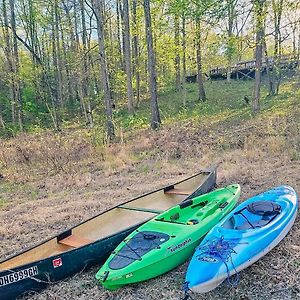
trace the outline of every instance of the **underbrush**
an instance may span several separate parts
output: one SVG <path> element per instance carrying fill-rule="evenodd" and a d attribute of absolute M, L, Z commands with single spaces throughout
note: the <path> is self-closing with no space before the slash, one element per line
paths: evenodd
<path fill-rule="evenodd" d="M 251 162 L 263 156 L 279 156 L 286 160 L 299 161 L 300 145 L 300 124 L 299 101 L 296 93 L 291 93 L 293 81 L 283 86 L 281 95 L 273 98 L 263 98 L 261 114 L 253 115 L 249 106 L 245 106 L 242 95 L 249 93 L 252 83 L 248 82 L 234 82 L 229 85 L 222 82 L 208 84 L 208 101 L 204 103 L 195 103 L 196 91 L 196 85 L 189 85 L 191 98 L 187 101 L 187 105 L 183 109 L 179 97 L 174 98 L 174 93 L 160 96 L 161 110 L 165 112 L 164 124 L 160 130 L 156 131 L 141 128 L 133 130 L 134 126 L 123 129 L 121 125 L 117 129 L 118 141 L 109 144 L 102 129 L 96 126 L 93 130 L 69 128 L 59 133 L 54 133 L 50 131 L 39 131 L 33 134 L 23 134 L 9 140 L 0 140 L 0 175 L 4 177 L 5 182 L 21 184 L 43 180 L 52 177 L 55 182 L 59 178 L 59 187 L 70 186 L 77 183 L 79 178 L 85 177 L 88 183 L 91 174 L 102 171 L 105 175 L 124 169 L 136 168 L 144 172 L 151 169 L 150 165 L 156 164 L 161 166 L 165 163 L 176 164 L 179 160 L 181 164 L 186 160 L 200 160 L 208 164 L 213 163 L 217 164 L 222 161 L 220 153 L 229 153 L 228 161 L 235 160 L 236 165 L 240 156 L 245 157 Z M 123 122 L 119 115 L 119 125 Z M 141 105 L 142 114 L 146 112 Z M 218 91 L 214 90 L 218 85 Z"/>

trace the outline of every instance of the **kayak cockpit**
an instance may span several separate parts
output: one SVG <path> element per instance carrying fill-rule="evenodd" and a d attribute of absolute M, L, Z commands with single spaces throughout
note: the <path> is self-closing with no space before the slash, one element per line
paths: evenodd
<path fill-rule="evenodd" d="M 265 200 L 266 201 L 259 201 L 253 202 L 249 204 L 233 214 L 232 217 L 223 223 L 222 227 L 226 229 L 241 230 L 245 230 L 261 228 L 266 226 L 272 222 L 281 212 L 281 206 L 273 201 L 269 201 Z"/>
<path fill-rule="evenodd" d="M 138 231 L 132 238 L 128 240 L 124 239 L 124 246 L 118 251 L 112 253 L 115 255 L 109 263 L 109 268 L 113 270 L 123 269 L 133 263 L 133 262 L 142 260 L 143 256 L 149 252 L 155 249 L 160 249 L 161 245 L 168 241 L 171 238 L 168 234 L 160 232 L 150 231 Z"/>

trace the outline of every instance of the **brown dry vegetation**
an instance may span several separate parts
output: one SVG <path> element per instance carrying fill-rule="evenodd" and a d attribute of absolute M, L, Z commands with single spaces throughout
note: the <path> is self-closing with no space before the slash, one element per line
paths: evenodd
<path fill-rule="evenodd" d="M 241 120 L 233 116 L 213 117 L 203 120 L 192 120 L 164 126 L 158 133 L 148 130 L 127 134 L 120 143 L 100 147 L 93 143 L 89 132 L 71 130 L 60 134 L 46 133 L 20 136 L 15 139 L 0 142 L 0 172 L 3 177 L 0 183 L 0 236 L 1 242 L 0 259 L 29 247 L 111 206 L 133 197 L 187 176 L 210 164 L 219 164 L 218 182 L 220 186 L 236 182 L 242 185 L 242 201 L 248 197 L 280 184 L 289 184 L 300 191 L 300 172 L 299 151 L 300 147 L 299 126 L 299 101 L 290 102 L 287 108 L 276 111 L 266 111 L 258 117 Z M 193 296 L 194 299 L 300 299 L 300 222 L 299 217 L 289 235 L 275 249 L 254 265 L 241 273 L 238 288 L 233 288 L 223 284 L 216 290 L 204 296 Z M 54 285 L 39 294 L 31 295 L 30 299 L 93 299 L 122 300 L 179 299 L 182 294 L 181 290 L 187 263 L 164 275 L 147 282 L 129 286 L 115 292 L 108 292 L 98 286 L 94 279 L 96 268 Z"/>

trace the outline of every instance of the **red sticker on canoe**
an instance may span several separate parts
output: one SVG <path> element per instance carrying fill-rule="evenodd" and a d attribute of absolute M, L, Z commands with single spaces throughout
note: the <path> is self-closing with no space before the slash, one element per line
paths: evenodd
<path fill-rule="evenodd" d="M 56 258 L 58 259 L 54 259 L 53 262 L 53 267 L 55 268 L 63 266 L 62 265 L 62 259 L 60 258 Z"/>

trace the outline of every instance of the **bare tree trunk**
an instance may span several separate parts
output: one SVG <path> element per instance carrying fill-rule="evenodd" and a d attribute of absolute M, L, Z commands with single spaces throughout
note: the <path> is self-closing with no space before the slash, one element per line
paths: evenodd
<path fill-rule="evenodd" d="M 133 54 L 134 58 L 133 73 L 135 74 L 136 86 L 136 102 L 137 106 L 139 105 L 140 101 L 140 84 L 141 86 L 140 77 L 140 62 L 139 45 L 139 41 L 137 21 L 137 0 L 133 0 L 132 3 L 132 15 L 134 27 L 133 45 Z"/>
<path fill-rule="evenodd" d="M 201 22 L 202 21 L 198 20 L 196 22 L 196 39 L 197 59 L 197 69 L 198 73 L 197 77 L 198 83 L 198 88 L 199 100 L 204 101 L 206 101 L 206 95 L 204 87 L 202 69 L 202 58 L 201 39 Z"/>
<path fill-rule="evenodd" d="M 6 129 L 6 128 L 2 115 L 2 109 L 0 106 L 0 124 L 2 128 L 2 129 Z"/>
<path fill-rule="evenodd" d="M 175 36 L 174 34 L 175 50 L 175 63 L 176 81 L 176 89 L 178 92 L 181 88 L 181 83 L 180 64 L 180 51 L 179 53 L 180 47 L 180 34 L 179 23 L 179 19 L 178 15 L 175 15 L 174 22 Z"/>
<path fill-rule="evenodd" d="M 37 31 L 36 18 L 36 14 L 35 12 L 33 0 L 29 0 L 28 3 L 28 11 L 29 23 L 28 21 L 29 30 L 30 42 L 33 53 L 31 53 L 32 56 L 32 60 L 34 64 L 34 66 L 38 64 L 37 59 L 35 55 L 32 54 L 35 53 L 39 53 L 40 56 L 39 49 Z"/>
<path fill-rule="evenodd" d="M 227 36 L 227 83 L 230 83 L 231 81 L 231 69 L 233 54 L 233 29 L 235 14 L 235 6 L 237 2 L 236 0 L 228 0 L 227 5 L 227 14 L 228 19 Z"/>
<path fill-rule="evenodd" d="M 88 94 L 87 81 L 88 80 L 87 75 L 88 69 L 86 53 L 86 37 L 85 20 L 84 1 L 80 0 L 80 8 L 82 36 L 82 48 L 81 50 L 78 29 L 78 23 L 79 23 L 76 11 L 74 13 L 75 33 L 78 38 L 78 45 L 76 42 L 76 49 L 82 52 L 82 62 L 79 66 L 80 70 L 78 70 L 79 76 L 74 78 L 78 87 L 77 92 L 77 96 L 80 101 L 81 110 L 85 119 L 86 123 L 88 127 L 90 126 L 89 121 L 85 100 Z M 75 10 L 77 5 L 77 0 L 73 1 Z"/>
<path fill-rule="evenodd" d="M 186 66 L 186 20 L 185 16 L 183 16 L 182 21 L 182 53 L 183 51 L 182 60 L 182 78 L 183 96 L 183 104 L 185 107 L 186 103 L 186 73 L 187 75 Z"/>
<path fill-rule="evenodd" d="M 15 124 L 16 118 L 16 110 L 15 87 L 14 81 L 15 79 L 14 73 L 13 58 L 13 51 L 11 41 L 11 35 L 9 29 L 9 24 L 7 12 L 7 7 L 6 0 L 3 0 L 2 4 L 3 16 L 3 22 L 4 24 L 3 33 L 5 41 L 5 45 L 4 50 L 8 66 L 9 74 L 9 83 L 11 106 L 11 119 L 13 124 Z"/>
<path fill-rule="evenodd" d="M 65 75 L 66 79 L 67 89 L 64 89 L 64 94 L 68 100 L 69 103 L 72 103 L 73 99 L 73 94 L 72 83 L 69 66 L 67 54 L 67 47 L 66 42 L 63 25 L 62 26 L 62 22 L 60 22 L 60 29 L 62 45 L 62 50 L 63 54 L 61 59 L 62 65 L 63 67 L 64 65 Z"/>
<path fill-rule="evenodd" d="M 256 25 L 256 49 L 255 56 L 256 60 L 255 67 L 255 82 L 253 103 L 253 111 L 257 113 L 260 109 L 260 99 L 261 79 L 262 63 L 263 49 L 263 45 L 265 37 L 265 13 L 264 9 L 266 0 L 254 0 L 255 11 Z"/>
<path fill-rule="evenodd" d="M 103 0 L 94 0 L 92 1 L 97 21 L 98 45 L 99 43 L 99 56 L 100 62 L 101 76 L 103 87 L 105 104 L 107 123 L 107 135 L 110 140 L 114 139 L 115 135 L 115 131 L 113 121 L 111 92 L 110 88 L 108 72 L 107 67 L 106 55 L 105 50 L 104 33 L 103 10 Z"/>
<path fill-rule="evenodd" d="M 85 17 L 84 0 L 80 0 L 81 21 L 82 29 L 82 34 L 83 56 L 83 72 L 81 80 L 82 100 L 85 112 L 85 117 L 89 128 L 93 128 L 93 119 L 90 100 L 88 96 L 88 83 L 89 75 L 88 77 L 89 69 L 88 67 L 90 59 L 90 54 L 87 54 L 88 47 L 87 40 L 86 20 Z"/>
<path fill-rule="evenodd" d="M 59 114 L 57 110 L 57 98 L 56 91 L 53 90 L 50 79 L 48 74 L 52 73 L 51 72 L 50 67 L 50 60 L 49 56 L 51 52 L 50 49 L 50 45 L 46 46 L 45 44 L 42 48 L 44 53 L 43 52 L 44 62 L 46 59 L 46 62 L 44 66 L 40 60 L 40 62 L 43 72 L 43 77 L 42 81 L 43 81 L 49 93 L 51 106 L 48 104 L 47 100 L 45 100 L 45 104 L 50 114 L 53 124 L 54 130 L 56 131 L 60 131 L 60 119 Z M 52 38 L 52 42 L 48 42 L 52 44 L 53 51 L 54 51 L 53 44 L 54 39 Z M 52 33 L 54 32 L 52 27 Z M 43 89 L 42 87 L 42 91 L 43 93 Z"/>
<path fill-rule="evenodd" d="M 296 39 L 297 41 L 297 36 L 296 32 L 297 28 L 295 25 L 292 30 L 293 47 L 293 55 L 296 56 L 297 52 L 297 46 Z"/>
<path fill-rule="evenodd" d="M 283 0 L 272 0 L 272 8 L 274 16 L 274 30 L 275 28 L 274 37 L 274 62 L 273 66 L 272 75 L 271 77 L 273 82 L 272 84 L 273 86 L 272 95 L 277 95 L 279 92 L 282 74 L 280 63 L 281 55 L 281 24 L 283 9 Z"/>
<path fill-rule="evenodd" d="M 63 93 L 62 78 L 61 67 L 60 48 L 59 27 L 58 1 L 56 0 L 55 0 L 53 4 L 52 18 L 53 22 L 52 27 L 53 35 L 53 39 L 52 43 L 53 47 L 53 58 L 55 70 L 56 84 L 56 100 L 58 105 L 61 106 L 63 102 Z"/>
<path fill-rule="evenodd" d="M 19 70 L 20 66 L 19 55 L 17 39 L 16 34 L 16 29 L 15 8 L 15 2 L 14 0 L 10 0 L 9 2 L 10 6 L 11 20 L 11 27 L 13 34 L 13 45 L 14 67 L 14 78 L 15 88 L 14 86 L 15 92 L 15 98 L 17 105 L 17 110 L 19 127 L 20 131 L 23 131 L 23 116 L 21 88 L 21 85 L 19 77 Z"/>
<path fill-rule="evenodd" d="M 267 46 L 265 40 L 264 43 L 264 49 L 265 53 L 266 65 L 267 78 L 269 90 L 268 95 L 270 96 L 272 95 L 273 87 L 273 82 L 271 78 L 272 74 L 271 73 L 271 68 L 272 68 L 268 54 Z"/>
<path fill-rule="evenodd" d="M 76 57 L 79 51 L 78 28 L 78 12 L 77 14 L 78 6 L 78 0 L 62 0 L 63 9 L 63 13 L 62 17 L 66 16 L 68 26 L 64 26 L 64 30 L 69 38 L 65 41 L 63 37 L 65 33 L 61 32 L 61 38 L 63 49 L 63 53 L 65 58 L 65 53 L 70 52 L 67 50 L 71 49 L 73 53 L 74 57 Z M 69 99 L 69 103 L 73 106 L 76 99 L 78 99 L 79 89 L 80 86 L 79 81 L 77 68 L 73 68 L 71 63 L 74 58 L 68 55 L 67 56 L 68 66 L 64 66 L 67 74 L 66 78 L 68 87 Z M 73 8 L 73 14 L 70 9 L 70 5 L 72 2 Z M 63 26 L 65 22 L 61 22 L 61 27 Z M 70 48 L 68 42 L 68 41 L 70 41 Z"/>
<path fill-rule="evenodd" d="M 124 50 L 125 68 L 126 74 L 127 88 L 128 108 L 129 114 L 134 114 L 133 99 L 132 77 L 131 56 L 130 34 L 129 15 L 129 9 L 128 0 L 123 0 L 124 20 Z"/>
<path fill-rule="evenodd" d="M 149 82 L 149 86 L 151 95 L 151 129 L 156 129 L 160 127 L 161 122 L 158 104 L 157 85 L 156 59 L 155 56 L 153 45 L 152 26 L 151 22 L 150 5 L 150 0 L 144 0 L 145 27 L 146 31 L 146 36 L 148 55 Z"/>
<path fill-rule="evenodd" d="M 122 50 L 122 39 L 123 33 L 122 35 L 122 30 L 121 25 L 120 27 L 122 17 L 121 6 L 120 0 L 116 0 L 117 19 L 117 34 L 118 48 L 120 63 L 121 69 L 124 69 L 124 64 Z"/>

